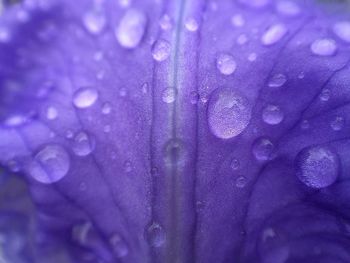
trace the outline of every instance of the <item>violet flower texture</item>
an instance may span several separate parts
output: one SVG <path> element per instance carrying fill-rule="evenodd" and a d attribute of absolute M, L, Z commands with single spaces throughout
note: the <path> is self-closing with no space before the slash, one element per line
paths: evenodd
<path fill-rule="evenodd" d="M 28 0 L 2 1 L 0 8 L 0 263 L 350 263 L 350 1 L 346 0 Z"/>

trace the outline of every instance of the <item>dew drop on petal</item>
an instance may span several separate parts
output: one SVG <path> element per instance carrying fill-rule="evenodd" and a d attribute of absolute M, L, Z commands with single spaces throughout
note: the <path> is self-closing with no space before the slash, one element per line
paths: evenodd
<path fill-rule="evenodd" d="M 57 118 L 58 114 L 58 112 L 56 108 L 52 106 L 51 106 L 47 108 L 46 113 L 46 118 L 49 120 L 55 120 Z"/>
<path fill-rule="evenodd" d="M 224 139 L 229 139 L 235 137 L 240 134 L 245 130 L 249 123 L 251 118 L 251 106 L 247 98 L 243 95 L 236 91 L 232 89 L 226 88 L 219 88 L 214 90 L 210 97 L 207 113 L 209 127 L 212 133 L 219 138 Z"/>
<path fill-rule="evenodd" d="M 246 5 L 250 7 L 256 8 L 260 8 L 264 7 L 270 3 L 270 0 L 239 0 L 239 2 Z"/>
<path fill-rule="evenodd" d="M 190 93 L 190 100 L 191 104 L 197 104 L 199 100 L 200 97 L 198 93 L 199 92 L 193 91 Z"/>
<path fill-rule="evenodd" d="M 325 88 L 321 91 L 321 93 L 319 97 L 321 101 L 325 102 L 329 100 L 330 99 L 331 91 L 329 89 Z"/>
<path fill-rule="evenodd" d="M 232 55 L 228 54 L 219 54 L 216 61 L 216 65 L 218 70 L 224 75 L 230 75 L 235 72 L 236 68 L 237 68 L 237 64 Z"/>
<path fill-rule="evenodd" d="M 284 118 L 284 114 L 280 108 L 280 107 L 275 105 L 269 104 L 263 109 L 262 116 L 264 122 L 271 125 L 276 125 L 282 122 Z"/>
<path fill-rule="evenodd" d="M 25 124 L 29 122 L 30 118 L 28 116 L 20 114 L 15 114 L 6 118 L 3 123 L 5 125 L 3 126 L 13 127 L 20 126 Z"/>
<path fill-rule="evenodd" d="M 344 118 L 340 116 L 336 116 L 330 123 L 331 128 L 335 131 L 339 131 L 342 130 L 345 124 L 345 122 Z"/>
<path fill-rule="evenodd" d="M 333 39 L 325 38 L 323 39 L 318 39 L 316 40 L 312 43 L 310 48 L 312 53 L 316 55 L 323 56 L 331 56 L 335 54 L 337 50 L 337 46 L 335 41 Z"/>
<path fill-rule="evenodd" d="M 161 29 L 165 31 L 170 30 L 173 28 L 173 22 L 171 18 L 168 14 L 164 14 L 160 19 L 159 22 L 159 26 L 160 24 Z"/>
<path fill-rule="evenodd" d="M 166 60 L 169 56 L 170 55 L 171 47 L 168 41 L 161 39 L 155 42 L 152 48 L 152 55 L 155 60 L 159 62 Z"/>
<path fill-rule="evenodd" d="M 299 15 L 301 13 L 301 9 L 300 8 L 294 1 L 290 0 L 282 0 L 277 2 L 276 8 L 279 14 L 292 17 Z"/>
<path fill-rule="evenodd" d="M 192 18 L 187 18 L 185 22 L 185 26 L 188 31 L 193 32 L 197 31 L 199 27 L 198 21 L 196 19 Z"/>
<path fill-rule="evenodd" d="M 286 83 L 287 79 L 287 78 L 284 74 L 278 73 L 280 74 L 276 74 L 272 76 L 269 80 L 268 85 L 271 88 L 277 88 L 281 87 Z"/>
<path fill-rule="evenodd" d="M 231 161 L 230 166 L 232 170 L 238 170 L 240 167 L 240 162 L 237 158 L 233 158 Z"/>
<path fill-rule="evenodd" d="M 151 247 L 155 247 L 157 248 L 163 246 L 166 241 L 166 235 L 162 227 L 157 223 L 152 223 L 146 230 L 146 234 L 145 232 L 146 238 L 146 239 Z"/>
<path fill-rule="evenodd" d="M 129 9 L 122 18 L 115 32 L 116 37 L 120 45 L 126 48 L 130 48 L 131 49 L 137 47 L 141 41 L 145 31 L 146 27 L 147 20 L 146 16 L 142 11 L 135 9 Z"/>
<path fill-rule="evenodd" d="M 112 109 L 112 107 L 110 103 L 109 102 L 105 102 L 102 106 L 102 113 L 106 115 L 110 114 Z"/>
<path fill-rule="evenodd" d="M 236 14 L 232 16 L 231 21 L 232 25 L 236 27 L 241 27 L 245 25 L 245 20 L 243 16 L 244 15 L 238 14 Z"/>
<path fill-rule="evenodd" d="M 237 44 L 242 45 L 246 44 L 248 42 L 248 38 L 246 34 L 240 34 L 237 39 L 237 41 L 236 39 Z"/>
<path fill-rule="evenodd" d="M 0 26 L 0 43 L 5 43 L 9 42 L 11 38 L 9 29 L 5 27 Z"/>
<path fill-rule="evenodd" d="M 87 108 L 91 106 L 97 101 L 98 97 L 98 92 L 96 89 L 90 88 L 80 88 L 74 93 L 73 100 L 73 104 L 78 108 Z"/>
<path fill-rule="evenodd" d="M 246 186 L 247 182 L 247 178 L 243 176 L 239 176 L 236 180 L 236 187 L 239 188 L 244 188 Z"/>
<path fill-rule="evenodd" d="M 344 21 L 340 22 L 338 22 L 334 24 L 333 28 L 333 32 L 342 40 L 346 42 L 350 42 L 350 22 Z"/>
<path fill-rule="evenodd" d="M 250 53 L 248 56 L 248 60 L 251 62 L 255 61 L 257 58 L 257 54 L 255 53 Z"/>
<path fill-rule="evenodd" d="M 335 182 L 338 176 L 340 163 L 339 158 L 337 153 L 330 148 L 325 146 L 313 146 L 304 149 L 297 155 L 296 160 L 296 174 L 300 181 L 309 187 L 318 189 L 330 186 Z"/>
<path fill-rule="evenodd" d="M 90 154 L 94 149 L 95 143 L 93 139 L 85 132 L 80 132 L 75 135 L 73 143 L 72 148 L 74 152 L 77 156 L 86 156 Z"/>
<path fill-rule="evenodd" d="M 111 126 L 110 125 L 106 125 L 103 127 L 103 131 L 106 133 L 109 133 L 111 130 Z"/>
<path fill-rule="evenodd" d="M 130 172 L 132 171 L 133 167 L 131 162 L 129 161 L 125 161 L 124 164 L 124 168 L 125 172 L 129 173 Z"/>
<path fill-rule="evenodd" d="M 70 158 L 68 154 L 65 149 L 61 146 L 56 144 L 51 144 L 46 146 L 37 153 L 32 161 L 28 164 L 28 172 L 33 178 L 39 182 L 46 184 L 54 183 L 60 181 L 68 173 L 70 166 Z"/>
<path fill-rule="evenodd" d="M 129 249 L 126 243 L 122 238 L 122 237 L 117 234 L 115 234 L 110 238 L 109 242 L 111 246 L 116 257 L 121 258 L 127 256 L 129 252 Z"/>
<path fill-rule="evenodd" d="M 83 17 L 83 22 L 85 27 L 91 34 L 95 34 L 96 35 L 101 33 L 104 29 L 106 25 L 106 17 L 103 11 L 99 9 L 91 9 L 93 10 L 89 10 Z"/>
<path fill-rule="evenodd" d="M 168 103 L 173 103 L 176 99 L 177 93 L 176 89 L 172 88 L 168 88 L 164 90 L 163 89 L 162 98 L 163 102 Z"/>
<path fill-rule="evenodd" d="M 275 146 L 274 145 L 271 141 L 271 140 L 265 137 L 261 137 L 261 138 L 256 139 L 254 143 L 253 142 L 252 150 L 253 154 L 258 161 L 266 161 L 272 159 Z"/>
<path fill-rule="evenodd" d="M 287 34 L 288 30 L 284 24 L 278 23 L 268 28 L 268 30 L 262 35 L 261 40 L 262 44 L 266 46 L 269 46 L 277 43 L 278 42 Z"/>

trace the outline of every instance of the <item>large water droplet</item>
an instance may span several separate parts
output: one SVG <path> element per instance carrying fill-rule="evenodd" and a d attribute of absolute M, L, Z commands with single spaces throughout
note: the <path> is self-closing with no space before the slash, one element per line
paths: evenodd
<path fill-rule="evenodd" d="M 269 160 L 273 158 L 274 148 L 275 148 L 274 145 L 271 140 L 265 137 L 261 137 L 254 141 L 252 148 L 252 151 L 255 157 L 258 161 L 265 161 Z"/>
<path fill-rule="evenodd" d="M 162 96 L 162 100 L 166 103 L 172 103 L 174 102 L 176 98 L 177 92 L 175 88 L 168 88 L 164 90 L 163 91 Z"/>
<path fill-rule="evenodd" d="M 187 18 L 185 22 L 185 26 L 188 31 L 193 32 L 197 31 L 199 27 L 198 21 L 194 18 Z"/>
<path fill-rule="evenodd" d="M 85 27 L 91 34 L 95 34 L 96 35 L 101 33 L 105 27 L 106 23 L 106 18 L 105 14 L 102 10 L 98 8 L 94 8 L 94 9 L 88 11 L 83 17 L 83 22 Z"/>
<path fill-rule="evenodd" d="M 117 39 L 121 46 L 128 48 L 134 48 L 139 45 L 144 34 L 146 26 L 147 20 L 146 15 L 142 12 L 136 9 L 129 9 L 122 18 L 117 28 L 115 33 Z"/>
<path fill-rule="evenodd" d="M 337 22 L 333 27 L 333 32 L 341 39 L 346 42 L 350 42 L 350 22 L 343 21 L 341 22 Z"/>
<path fill-rule="evenodd" d="M 310 48 L 313 54 L 321 56 L 331 56 L 335 54 L 337 50 L 337 46 L 335 41 L 333 39 L 325 38 L 323 39 L 318 39 L 316 40 L 312 43 Z"/>
<path fill-rule="evenodd" d="M 164 231 L 162 227 L 157 223 L 154 223 L 148 227 L 145 234 L 148 242 L 151 247 L 161 247 L 166 241 L 166 236 Z"/>
<path fill-rule="evenodd" d="M 280 108 L 280 107 L 275 105 L 269 104 L 271 105 L 268 105 L 263 109 L 262 116 L 264 122 L 271 125 L 276 125 L 280 123 L 281 123 L 284 118 L 284 114 Z"/>
<path fill-rule="evenodd" d="M 159 62 L 166 60 L 169 56 L 170 55 L 171 47 L 168 41 L 161 39 L 157 41 L 156 41 L 153 46 L 152 49 L 152 55 L 155 60 Z"/>
<path fill-rule="evenodd" d="M 28 164 L 28 171 L 31 176 L 37 181 L 45 184 L 49 184 L 57 182 L 67 175 L 70 167 L 70 159 L 68 154 L 62 146 L 54 144 L 46 146 L 37 153 L 32 161 Z"/>
<path fill-rule="evenodd" d="M 268 85 L 268 86 L 272 88 L 277 88 L 281 87 L 286 83 L 287 79 L 287 77 L 283 74 L 279 74 L 281 73 L 273 75 L 269 80 Z"/>
<path fill-rule="evenodd" d="M 126 243 L 120 236 L 116 234 L 117 235 L 113 235 L 110 239 L 110 244 L 113 250 L 116 257 L 121 258 L 126 256 L 129 252 L 129 251 L 128 247 Z"/>
<path fill-rule="evenodd" d="M 313 188 L 323 188 L 329 186 L 335 182 L 338 176 L 339 170 L 339 158 L 336 152 L 330 148 L 325 146 L 313 146 L 304 149 L 297 155 L 296 162 L 296 168 L 297 166 L 296 174 L 300 181 L 304 183 L 307 186 Z"/>
<path fill-rule="evenodd" d="M 276 8 L 279 13 L 286 16 L 296 16 L 300 14 L 301 10 L 299 6 L 293 1 L 285 0 L 281 0 L 283 1 L 278 1 L 277 4 Z"/>
<path fill-rule="evenodd" d="M 87 108 L 91 106 L 97 101 L 98 97 L 98 92 L 96 89 L 90 88 L 79 88 L 75 93 L 73 99 L 73 104 L 78 108 Z"/>
<path fill-rule="evenodd" d="M 280 23 L 272 26 L 264 33 L 261 39 L 262 44 L 267 46 L 275 44 L 281 40 L 286 34 L 288 31 L 288 30 L 284 24 L 280 24 Z"/>
<path fill-rule="evenodd" d="M 86 133 L 84 132 L 80 132 L 75 135 L 73 143 L 72 148 L 74 152 L 77 156 L 86 156 L 90 154 L 94 149 L 95 144 L 94 140 Z"/>
<path fill-rule="evenodd" d="M 217 58 L 216 65 L 219 71 L 224 75 L 230 75 L 235 72 L 236 68 L 237 68 L 237 64 L 234 59 L 232 55 L 228 54 L 219 54 Z"/>
<path fill-rule="evenodd" d="M 207 112 L 208 116 L 208 121 L 209 127 L 212 133 L 219 138 L 225 139 L 229 139 L 234 137 L 238 135 L 244 131 L 248 125 L 251 118 L 251 106 L 249 102 L 245 96 L 236 91 L 232 89 L 226 88 L 218 88 L 211 94 Z"/>

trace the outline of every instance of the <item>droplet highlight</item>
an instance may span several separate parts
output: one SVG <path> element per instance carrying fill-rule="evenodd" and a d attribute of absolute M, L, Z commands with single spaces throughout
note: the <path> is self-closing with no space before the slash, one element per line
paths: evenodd
<path fill-rule="evenodd" d="M 80 132 L 75 135 L 73 143 L 72 148 L 74 152 L 77 156 L 86 156 L 90 154 L 94 149 L 95 144 L 93 139 L 85 132 Z"/>
<path fill-rule="evenodd" d="M 84 25 L 88 32 L 95 35 L 100 34 L 104 29 L 106 25 L 106 17 L 104 13 L 101 9 L 97 8 L 96 8 L 89 10 L 83 17 L 83 21 Z"/>
<path fill-rule="evenodd" d="M 152 55 L 155 60 L 159 62 L 161 62 L 165 60 L 169 57 L 171 49 L 171 47 L 168 41 L 161 39 L 157 41 L 156 41 L 153 46 L 152 49 Z"/>
<path fill-rule="evenodd" d="M 277 43 L 286 35 L 288 31 L 287 27 L 283 24 L 279 23 L 272 26 L 265 32 L 261 38 L 261 41 L 263 45 L 268 46 L 273 45 Z"/>
<path fill-rule="evenodd" d="M 315 55 L 322 56 L 332 56 L 336 53 L 337 49 L 337 47 L 336 43 L 333 39 L 325 38 L 323 39 L 318 39 L 316 40 L 312 43 L 310 48 L 312 53 Z"/>
<path fill-rule="evenodd" d="M 163 102 L 168 103 L 173 103 L 176 99 L 177 92 L 175 88 L 168 88 L 164 90 L 163 89 L 162 98 Z"/>
<path fill-rule="evenodd" d="M 252 150 L 254 157 L 259 161 L 267 161 L 272 159 L 275 147 L 271 140 L 265 137 L 260 137 L 262 138 L 259 138 L 253 143 Z"/>
<path fill-rule="evenodd" d="M 77 108 L 81 108 L 82 109 L 87 108 L 93 105 L 97 100 L 99 95 L 97 90 L 92 88 L 79 88 L 75 93 L 73 97 L 73 103 Z"/>
<path fill-rule="evenodd" d="M 166 236 L 164 231 L 162 227 L 157 223 L 153 223 L 153 224 L 149 226 L 146 230 L 146 239 L 151 247 L 155 247 L 157 248 L 163 246 L 166 241 Z"/>
<path fill-rule="evenodd" d="M 228 54 L 219 54 L 217 58 L 216 65 L 218 70 L 224 75 L 230 75 L 234 73 L 237 67 L 237 62 L 236 64 L 235 60 L 232 55 Z"/>
<path fill-rule="evenodd" d="M 283 74 L 279 73 L 280 74 L 276 74 L 272 76 L 269 80 L 268 85 L 271 88 L 278 88 L 283 86 L 287 81 L 287 77 Z"/>

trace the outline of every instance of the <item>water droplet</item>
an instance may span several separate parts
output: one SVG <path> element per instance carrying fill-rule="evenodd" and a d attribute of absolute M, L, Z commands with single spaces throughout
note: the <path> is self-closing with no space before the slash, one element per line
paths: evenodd
<path fill-rule="evenodd" d="M 262 236 L 262 241 L 265 242 L 269 239 L 276 237 L 276 233 L 274 229 L 270 228 L 267 228 L 263 231 Z"/>
<path fill-rule="evenodd" d="M 110 114 L 112 109 L 111 104 L 109 102 L 105 102 L 102 107 L 102 113 L 106 115 Z"/>
<path fill-rule="evenodd" d="M 195 104 L 194 105 L 198 103 L 200 95 L 199 97 L 199 95 L 196 91 L 192 91 L 190 94 L 190 100 L 191 104 Z"/>
<path fill-rule="evenodd" d="M 232 55 L 228 54 L 221 54 L 219 55 L 218 55 L 216 63 L 217 69 L 224 75 L 230 75 L 235 72 L 236 68 L 237 68 L 237 64 L 234 59 Z"/>
<path fill-rule="evenodd" d="M 230 166 L 232 170 L 238 170 L 240 167 L 240 162 L 237 158 L 233 158 L 231 161 L 231 162 Z"/>
<path fill-rule="evenodd" d="M 275 44 L 281 40 L 286 34 L 288 31 L 288 30 L 284 24 L 282 24 L 278 23 L 268 28 L 268 29 L 263 35 L 261 39 L 262 44 L 268 46 Z"/>
<path fill-rule="evenodd" d="M 91 106 L 97 101 L 98 97 L 98 92 L 96 89 L 90 88 L 79 88 L 75 93 L 73 99 L 73 104 L 78 108 L 87 108 Z"/>
<path fill-rule="evenodd" d="M 248 42 L 248 38 L 246 34 L 242 34 L 238 36 L 237 40 L 237 44 L 242 45 L 246 44 Z"/>
<path fill-rule="evenodd" d="M 83 17 L 83 22 L 85 27 L 91 34 L 95 34 L 96 35 L 101 33 L 104 29 L 106 25 L 106 17 L 104 13 L 101 9 L 97 8 L 95 8 L 93 9 L 88 11 Z"/>
<path fill-rule="evenodd" d="M 296 168 L 297 166 L 296 174 L 300 181 L 309 187 L 317 189 L 327 187 L 334 183 L 338 177 L 339 169 L 339 158 L 336 152 L 328 147 L 324 146 L 313 146 L 304 149 L 297 155 L 296 160 Z"/>
<path fill-rule="evenodd" d="M 261 137 L 254 141 L 252 148 L 252 151 L 255 157 L 258 161 L 265 161 L 269 160 L 273 158 L 274 145 L 271 141 L 271 140 L 265 137 Z"/>
<path fill-rule="evenodd" d="M 110 125 L 106 125 L 103 127 L 103 131 L 106 133 L 109 133 L 111 130 L 111 126 Z"/>
<path fill-rule="evenodd" d="M 5 27 L 0 26 L 0 43 L 6 43 L 10 41 L 11 37 L 9 29 Z"/>
<path fill-rule="evenodd" d="M 176 89 L 172 88 L 168 88 L 164 90 L 163 89 L 162 98 L 163 102 L 168 103 L 173 103 L 175 101 L 177 93 Z"/>
<path fill-rule="evenodd" d="M 335 54 L 337 50 L 337 46 L 335 41 L 333 39 L 325 38 L 323 39 L 318 39 L 313 42 L 310 47 L 313 54 L 321 56 L 331 56 Z"/>
<path fill-rule="evenodd" d="M 60 181 L 68 173 L 70 166 L 70 159 L 68 154 L 62 146 L 54 144 L 46 146 L 37 153 L 32 161 L 28 164 L 28 172 L 33 178 L 39 182 L 46 184 L 51 184 Z"/>
<path fill-rule="evenodd" d="M 129 173 L 130 172 L 132 171 L 133 167 L 132 168 L 132 163 L 129 161 L 125 161 L 124 164 L 124 168 L 125 172 Z"/>
<path fill-rule="evenodd" d="M 310 124 L 308 120 L 303 120 L 301 123 L 301 129 L 305 130 L 309 128 L 310 126 Z"/>
<path fill-rule="evenodd" d="M 320 100 L 325 102 L 329 100 L 330 99 L 331 91 L 328 89 L 326 88 L 322 90 L 320 96 Z"/>
<path fill-rule="evenodd" d="M 304 79 L 305 75 L 305 73 L 304 72 L 300 72 L 298 75 L 298 79 Z"/>
<path fill-rule="evenodd" d="M 10 127 L 14 127 L 26 124 L 31 119 L 28 116 L 19 114 L 14 114 L 5 119 L 3 123 L 6 126 Z"/>
<path fill-rule="evenodd" d="M 131 0 L 118 0 L 119 6 L 123 8 L 129 7 L 131 4 Z"/>
<path fill-rule="evenodd" d="M 260 8 L 264 7 L 270 3 L 270 0 L 239 0 L 240 3 L 241 1 L 241 3 L 246 5 L 250 7 L 256 8 Z"/>
<path fill-rule="evenodd" d="M 287 77 L 283 74 L 279 74 L 281 73 L 277 74 L 276 74 L 271 77 L 268 83 L 268 86 L 271 88 L 278 88 L 283 86 L 286 82 L 287 81 Z"/>
<path fill-rule="evenodd" d="M 146 15 L 142 12 L 136 9 L 129 9 L 122 18 L 116 30 L 115 34 L 118 41 L 120 45 L 126 48 L 134 48 L 138 46 L 144 34 L 146 26 L 147 20 Z"/>
<path fill-rule="evenodd" d="M 330 124 L 331 128 L 335 131 L 339 131 L 342 130 L 345 124 L 345 122 L 344 118 L 340 116 L 336 116 L 331 122 Z"/>
<path fill-rule="evenodd" d="M 188 31 L 193 32 L 197 31 L 199 27 L 199 25 L 196 19 L 192 18 L 188 18 L 187 20 L 186 18 L 185 26 Z"/>
<path fill-rule="evenodd" d="M 113 235 L 110 239 L 110 244 L 116 256 L 116 257 L 121 258 L 126 256 L 129 252 L 129 250 L 127 245 L 120 236 L 116 234 L 117 235 Z"/>
<path fill-rule="evenodd" d="M 300 8 L 294 1 L 283 0 L 278 2 L 276 8 L 279 13 L 283 15 L 292 17 L 295 16 L 299 15 L 301 13 L 301 9 Z"/>
<path fill-rule="evenodd" d="M 94 140 L 90 138 L 90 137 L 87 133 L 83 132 L 78 132 L 74 138 L 74 142 L 73 143 L 72 148 L 74 152 L 77 156 L 86 156 L 90 154 L 94 149 L 95 144 Z"/>
<path fill-rule="evenodd" d="M 236 27 L 240 27 L 244 26 L 245 22 L 245 20 L 243 16 L 244 15 L 238 14 L 236 14 L 232 16 L 231 21 L 232 25 Z"/>
<path fill-rule="evenodd" d="M 46 118 L 49 120 L 55 120 L 57 118 L 58 114 L 58 112 L 56 108 L 51 106 L 47 108 L 46 114 Z"/>
<path fill-rule="evenodd" d="M 157 223 L 153 223 L 153 224 L 149 226 L 146 230 L 146 238 L 148 242 L 151 247 L 159 247 L 163 246 L 166 241 L 166 236 L 164 231 L 162 227 Z"/>
<path fill-rule="evenodd" d="M 346 42 L 350 42 L 350 22 L 343 21 L 341 22 L 337 22 L 333 27 L 333 32 L 342 40 Z"/>
<path fill-rule="evenodd" d="M 269 104 L 263 109 L 262 116 L 264 122 L 271 125 L 276 125 L 280 123 L 281 123 L 284 118 L 284 114 L 280 108 L 280 107 L 275 105 Z"/>
<path fill-rule="evenodd" d="M 246 97 L 241 94 L 237 91 L 227 88 L 217 88 L 211 95 L 208 107 L 208 121 L 209 127 L 212 133 L 219 138 L 224 139 L 229 139 L 235 137 L 240 134 L 245 130 L 249 123 L 251 118 L 251 106 L 249 102 Z"/>
<path fill-rule="evenodd" d="M 175 138 L 176 139 L 171 139 L 166 142 L 164 149 L 164 157 L 165 165 L 168 167 L 174 167 L 172 166 L 178 167 L 182 167 L 188 162 L 189 158 L 187 149 L 185 143 L 180 140 Z"/>
<path fill-rule="evenodd" d="M 148 83 L 144 83 L 141 88 L 143 94 L 147 94 L 149 90 L 149 86 Z"/>
<path fill-rule="evenodd" d="M 247 182 L 247 178 L 243 176 L 239 176 L 236 180 L 236 187 L 240 188 L 244 188 L 246 186 Z"/>
<path fill-rule="evenodd" d="M 257 58 L 257 54 L 255 53 L 251 53 L 250 55 L 249 53 L 248 59 L 251 63 L 252 62 L 256 60 Z"/>
<path fill-rule="evenodd" d="M 72 239 L 76 242 L 81 245 L 85 245 L 88 241 L 89 235 L 91 234 L 92 228 L 92 224 L 89 222 L 86 222 L 75 225 L 72 229 Z"/>
<path fill-rule="evenodd" d="M 69 139 L 73 138 L 74 134 L 72 130 L 67 130 L 65 136 L 67 136 L 65 137 Z"/>
<path fill-rule="evenodd" d="M 173 27 L 173 22 L 169 15 L 165 14 L 161 17 L 161 18 L 159 22 L 159 24 L 162 30 L 167 31 L 167 30 L 171 30 Z"/>
<path fill-rule="evenodd" d="M 157 41 L 156 41 L 153 46 L 152 49 L 152 55 L 155 60 L 159 62 L 166 60 L 169 57 L 171 49 L 170 43 L 165 40 L 161 39 Z"/>

